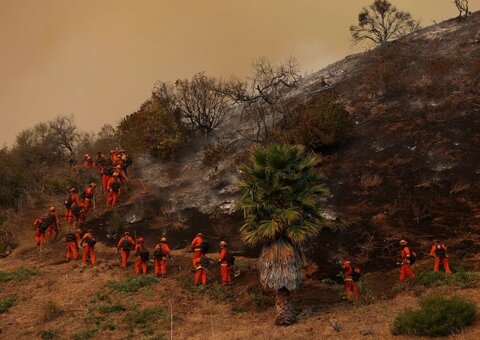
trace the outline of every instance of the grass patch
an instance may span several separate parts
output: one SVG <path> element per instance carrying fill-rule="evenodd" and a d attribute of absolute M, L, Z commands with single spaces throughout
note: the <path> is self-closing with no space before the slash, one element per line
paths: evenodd
<path fill-rule="evenodd" d="M 154 308 L 148 308 L 141 310 L 135 308 L 126 315 L 124 319 L 124 323 L 127 327 L 128 331 L 133 334 L 137 328 L 143 334 L 150 335 L 154 335 L 155 331 L 155 325 L 165 320 L 168 315 L 168 313 L 166 309 L 159 307 Z"/>
<path fill-rule="evenodd" d="M 98 307 L 98 311 L 103 314 L 113 313 L 126 311 L 126 308 L 121 304 L 117 302 L 115 302 L 107 305 L 103 305 Z"/>
<path fill-rule="evenodd" d="M 8 311 L 13 305 L 14 307 L 15 301 L 13 298 L 3 298 L 5 299 L 0 299 L 0 313 L 4 313 Z"/>
<path fill-rule="evenodd" d="M 81 330 L 80 330 L 73 334 L 73 339 L 76 340 L 85 340 L 92 339 L 99 330 L 97 327 L 91 327 Z"/>
<path fill-rule="evenodd" d="M 102 323 L 101 329 L 102 327 L 102 331 L 109 330 L 115 330 L 117 328 L 115 324 L 113 322 L 109 321 L 107 322 L 103 324 Z"/>
<path fill-rule="evenodd" d="M 474 323 L 476 310 L 476 304 L 458 297 L 447 298 L 439 296 L 432 296 L 424 299 L 420 301 L 420 309 L 414 311 L 410 309 L 406 309 L 397 315 L 393 323 L 391 331 L 393 335 L 428 336 L 445 336 L 459 332 L 464 328 Z"/>
<path fill-rule="evenodd" d="M 205 287 L 200 285 L 196 287 L 191 276 L 184 275 L 177 277 L 177 281 L 182 288 L 199 295 L 203 295 L 208 297 L 218 302 L 227 302 L 232 300 L 234 296 L 232 292 L 229 289 L 222 285 L 217 283 L 211 283 Z"/>
<path fill-rule="evenodd" d="M 231 312 L 234 313 L 244 313 L 248 311 L 248 309 L 244 306 L 234 306 L 231 308 Z"/>
<path fill-rule="evenodd" d="M 249 301 L 251 304 L 257 308 L 261 308 L 270 307 L 275 305 L 275 302 L 273 298 L 262 291 L 256 291 L 258 292 L 253 292 L 250 296 Z"/>
<path fill-rule="evenodd" d="M 22 281 L 38 274 L 38 272 L 33 270 L 27 269 L 22 267 L 14 271 L 8 272 L 0 272 L 0 282 L 5 282 L 13 280 L 16 281 Z"/>
<path fill-rule="evenodd" d="M 49 322 L 54 320 L 58 317 L 62 315 L 64 311 L 54 302 L 53 301 L 49 301 L 42 307 L 43 322 Z"/>
<path fill-rule="evenodd" d="M 54 339 L 58 337 L 58 335 L 57 331 L 49 329 L 50 330 L 45 330 L 39 333 L 41 339 L 44 340 L 50 340 Z"/>
<path fill-rule="evenodd" d="M 462 288 L 480 287 L 480 272 L 467 271 L 460 269 L 450 275 L 445 274 L 447 273 L 441 272 L 425 271 L 418 274 L 415 280 L 410 284 L 415 285 L 419 284 L 428 287 L 450 286 Z"/>
<path fill-rule="evenodd" d="M 108 287 L 115 291 L 122 293 L 132 293 L 137 292 L 140 288 L 159 282 L 159 279 L 151 275 L 140 276 L 130 276 L 120 281 L 112 280 L 108 282 Z"/>

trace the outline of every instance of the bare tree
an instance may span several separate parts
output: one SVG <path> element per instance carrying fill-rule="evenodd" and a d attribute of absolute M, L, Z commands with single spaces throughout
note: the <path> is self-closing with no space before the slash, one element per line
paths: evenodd
<path fill-rule="evenodd" d="M 75 124 L 73 116 L 58 116 L 52 121 L 48 123 L 50 131 L 50 140 L 55 143 L 61 152 L 62 153 L 68 152 L 68 156 L 73 156 L 75 152 L 75 148 L 79 141 L 80 135 Z"/>
<path fill-rule="evenodd" d="M 469 1 L 467 0 L 454 0 L 454 3 L 457 8 L 459 12 L 459 17 L 458 15 L 459 20 L 462 20 L 469 16 L 471 13 L 469 10 Z"/>
<path fill-rule="evenodd" d="M 198 73 L 190 80 L 177 80 L 174 84 L 161 82 L 156 84 L 153 92 L 166 108 L 171 111 L 179 110 L 184 121 L 186 121 L 192 130 L 200 131 L 207 136 L 224 121 L 228 112 L 231 107 L 231 99 L 218 88 L 221 86 L 221 81 L 213 77 L 209 77 L 202 73 Z"/>
<path fill-rule="evenodd" d="M 375 0 L 374 3 L 367 8 L 363 8 L 358 17 L 358 25 L 354 25 L 350 26 L 350 31 L 354 42 L 370 41 L 377 45 L 380 45 L 388 41 L 392 41 L 418 30 L 420 27 L 420 21 L 413 19 L 410 13 L 399 10 L 387 0 Z"/>
<path fill-rule="evenodd" d="M 253 73 L 251 77 L 244 81 L 235 78 L 224 84 L 221 90 L 234 100 L 241 105 L 244 116 L 253 123 L 256 129 L 255 134 L 255 141 L 260 142 L 264 142 L 268 141 L 270 132 L 281 119 L 284 114 L 288 111 L 286 93 L 296 87 L 301 79 L 298 62 L 295 58 L 291 57 L 286 62 L 279 65 L 273 65 L 267 58 L 261 58 L 257 59 L 252 63 Z"/>

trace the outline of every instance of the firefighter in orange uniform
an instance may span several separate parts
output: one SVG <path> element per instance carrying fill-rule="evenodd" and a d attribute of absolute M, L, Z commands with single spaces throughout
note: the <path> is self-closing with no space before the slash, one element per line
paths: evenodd
<path fill-rule="evenodd" d="M 87 258 L 89 255 L 92 266 L 96 266 L 96 261 L 95 250 L 94 250 L 96 242 L 96 239 L 93 234 L 93 230 L 89 229 L 83 236 L 81 240 L 81 243 L 83 247 L 82 258 L 82 265 L 86 266 L 87 262 Z"/>
<path fill-rule="evenodd" d="M 221 270 L 222 285 L 227 285 L 231 283 L 231 270 L 229 260 L 229 252 L 227 248 L 227 244 L 225 241 L 221 241 L 220 244 L 220 248 L 221 248 L 219 256 L 219 259 Z"/>
<path fill-rule="evenodd" d="M 92 181 L 86 189 L 85 188 L 85 193 L 84 204 L 83 204 L 85 213 L 86 215 L 90 211 L 92 206 L 94 202 L 95 196 L 96 184 L 93 182 Z"/>
<path fill-rule="evenodd" d="M 37 245 L 39 248 L 39 250 L 43 250 L 44 246 L 45 238 L 45 234 L 48 226 L 44 218 L 37 218 L 34 220 L 35 234 L 35 238 Z"/>
<path fill-rule="evenodd" d="M 358 302 L 359 296 L 358 290 L 355 281 L 353 280 L 354 270 L 352 266 L 350 261 L 346 260 L 345 260 L 343 264 L 344 283 L 345 297 L 348 301 L 352 301 L 351 294 L 352 292 L 353 294 L 353 300 L 354 302 Z"/>
<path fill-rule="evenodd" d="M 143 237 L 139 237 L 135 246 L 135 254 L 136 258 L 135 263 L 135 271 L 137 275 L 142 275 L 140 274 L 146 275 L 147 273 L 147 269 L 148 255 L 147 257 L 148 252 L 145 247 L 144 244 L 144 239 Z"/>
<path fill-rule="evenodd" d="M 404 281 L 406 277 L 410 278 L 414 278 L 415 274 L 411 271 L 411 261 L 410 259 L 413 254 L 411 252 L 408 246 L 407 247 L 407 242 L 406 240 L 402 240 L 400 241 L 401 251 L 401 256 L 402 258 L 400 276 L 400 281 Z"/>
<path fill-rule="evenodd" d="M 196 267 L 201 257 L 205 255 L 203 251 L 200 246 L 201 246 L 204 241 L 204 237 L 202 233 L 198 233 L 191 243 L 191 247 L 193 251 L 193 257 L 192 262 L 194 267 Z"/>
<path fill-rule="evenodd" d="M 119 178 L 118 173 L 114 173 L 112 177 L 109 181 L 107 186 L 108 190 L 107 200 L 106 205 L 114 207 L 116 205 L 121 189 L 121 182 Z"/>
<path fill-rule="evenodd" d="M 67 252 L 66 257 L 67 262 L 71 260 L 72 256 L 75 261 L 79 259 L 77 248 L 77 243 L 76 234 L 70 231 L 66 233 L 65 239 L 67 248 Z"/>
<path fill-rule="evenodd" d="M 75 205 L 78 206 L 80 205 L 78 196 L 77 195 L 77 189 L 75 188 L 71 188 L 68 193 L 65 202 L 66 211 L 65 209 L 65 220 L 71 224 L 74 220 L 74 215 L 72 211 L 72 209 Z"/>
<path fill-rule="evenodd" d="M 207 274 L 206 267 L 207 269 L 209 263 L 207 258 L 202 254 L 201 256 L 196 262 L 195 268 L 194 285 L 198 286 L 201 282 L 202 286 L 206 286 L 207 282 Z"/>
<path fill-rule="evenodd" d="M 434 272 L 438 272 L 441 264 L 444 268 L 446 273 L 450 275 L 452 273 L 449 266 L 448 257 L 446 253 L 446 251 L 447 247 L 442 243 L 437 240 L 433 240 L 433 244 L 429 255 L 435 258 L 434 267 Z"/>
<path fill-rule="evenodd" d="M 59 232 L 60 226 L 60 220 L 56 211 L 55 207 L 49 207 L 49 212 L 47 216 L 44 220 L 47 222 L 48 226 L 46 232 L 46 240 L 50 240 L 53 233 L 55 233 L 55 235 L 54 239 L 56 240 Z"/>
<path fill-rule="evenodd" d="M 154 255 L 155 258 L 154 263 L 154 275 L 157 276 L 166 276 L 167 270 L 167 260 L 170 256 L 170 248 L 167 242 L 167 240 L 165 236 L 160 239 L 160 243 L 155 246 Z"/>
<path fill-rule="evenodd" d="M 94 163 L 94 167 L 101 173 L 106 164 L 106 159 L 103 153 L 99 151 L 99 152 L 96 153 L 96 157 Z"/>
<path fill-rule="evenodd" d="M 121 268 L 124 269 L 127 267 L 127 261 L 131 250 L 135 248 L 135 242 L 133 238 L 131 237 L 129 232 L 128 231 L 123 234 L 125 235 L 119 240 L 119 241 L 117 245 L 117 249 L 121 254 Z"/>

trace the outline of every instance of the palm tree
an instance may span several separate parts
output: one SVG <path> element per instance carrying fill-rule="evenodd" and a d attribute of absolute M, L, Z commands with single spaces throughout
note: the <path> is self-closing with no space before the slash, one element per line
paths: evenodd
<path fill-rule="evenodd" d="M 322 219 L 319 208 L 321 198 L 328 193 L 322 182 L 322 178 L 312 170 L 319 162 L 317 157 L 307 154 L 302 146 L 295 146 L 274 144 L 264 147 L 258 147 L 253 150 L 249 165 L 243 165 L 241 169 L 247 175 L 241 186 L 243 196 L 240 205 L 245 211 L 246 220 L 241 229 L 242 238 L 248 245 L 263 244 L 259 260 L 260 279 L 262 286 L 276 290 L 276 317 L 275 324 L 280 325 L 288 325 L 296 322 L 296 314 L 290 301 L 290 293 L 298 289 L 302 280 L 301 270 L 303 262 L 302 245 L 310 238 L 318 234 L 321 227 Z"/>

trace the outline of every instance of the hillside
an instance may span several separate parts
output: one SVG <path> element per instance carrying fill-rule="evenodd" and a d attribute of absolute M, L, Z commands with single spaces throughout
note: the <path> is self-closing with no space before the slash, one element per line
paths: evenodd
<path fill-rule="evenodd" d="M 322 161 L 318 171 L 324 173 L 330 191 L 325 216 L 341 227 L 339 231 L 326 230 L 307 246 L 306 284 L 293 297 L 301 316 L 299 323 L 288 328 L 272 328 L 273 294 L 260 288 L 255 262 L 258 249 L 244 248 L 238 230 L 244 214 L 235 206 L 240 196 L 238 185 L 241 175 L 238 168 L 250 146 L 241 136 L 249 133 L 249 128 L 236 111 L 219 130 L 228 150 L 215 170 L 202 165 L 204 140 L 171 161 L 158 161 L 149 157 L 137 158 L 131 171 L 128 194 L 122 196 L 119 208 L 114 210 L 99 207 L 88 222 L 98 237 L 98 266 L 83 268 L 77 263 L 64 263 L 64 241 L 51 242 L 44 253 L 37 253 L 29 227 L 38 210 L 9 215 L 18 227 L 18 246 L 10 256 L 0 259 L 0 299 L 14 301 L 8 311 L 0 314 L 0 338 L 112 339 L 117 338 L 167 339 L 173 331 L 173 339 L 362 339 L 389 339 L 392 319 L 402 308 L 418 306 L 418 297 L 434 293 L 467 297 L 478 304 L 480 300 L 480 282 L 462 286 L 441 286 L 432 288 L 398 283 L 398 239 L 408 238 L 420 255 L 416 273 L 431 268 L 431 260 L 424 255 L 433 239 L 441 238 L 449 245 L 453 266 L 479 271 L 480 229 L 480 200 L 478 176 L 480 172 L 480 15 L 479 11 L 462 23 L 452 20 L 428 27 L 414 34 L 367 52 L 350 56 L 307 77 L 288 95 L 299 101 L 310 101 L 326 91 L 334 91 L 345 104 L 354 124 L 346 142 L 322 151 Z M 134 285 L 126 277 L 133 274 L 133 267 L 126 273 L 118 267 L 118 255 L 114 246 L 123 230 L 133 230 L 146 237 L 148 248 L 165 232 L 174 251 L 168 277 L 157 282 L 154 278 L 136 279 L 144 286 L 133 292 L 125 287 Z M 218 241 L 225 238 L 239 255 L 236 264 L 239 275 L 232 286 L 220 287 L 218 268 L 213 267 L 209 274 L 212 282 L 206 290 L 192 287 L 191 258 L 185 247 L 199 230 L 207 235 L 212 245 L 210 257 L 215 259 Z M 353 258 L 363 268 L 362 304 L 351 306 L 342 301 L 342 287 L 327 281 L 339 271 L 338 260 Z M 457 338 L 474 339 L 480 336 L 478 323 L 463 332 Z M 17 272 L 21 267 L 33 270 L 24 277 Z M 5 272 L 17 273 L 9 280 Z"/>

